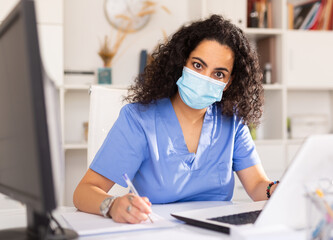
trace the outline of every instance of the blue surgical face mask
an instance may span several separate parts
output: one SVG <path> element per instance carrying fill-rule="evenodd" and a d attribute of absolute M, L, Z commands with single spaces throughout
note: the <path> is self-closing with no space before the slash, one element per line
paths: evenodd
<path fill-rule="evenodd" d="M 223 91 L 226 85 L 226 83 L 221 82 L 204 75 L 198 73 L 184 66 L 182 76 L 178 80 L 176 84 L 178 85 L 178 90 L 182 100 L 187 105 L 192 108 L 197 109 L 202 109 L 207 107 L 217 101 L 221 101 L 222 97 Z"/>

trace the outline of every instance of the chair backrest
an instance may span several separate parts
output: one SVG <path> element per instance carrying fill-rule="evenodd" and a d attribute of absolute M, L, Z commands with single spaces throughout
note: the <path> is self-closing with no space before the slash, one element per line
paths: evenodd
<path fill-rule="evenodd" d="M 127 102 L 123 102 L 123 96 L 127 95 L 127 90 L 124 88 L 108 87 L 101 85 L 93 85 L 90 90 L 90 108 L 89 115 L 88 138 L 88 147 L 87 166 L 88 168 L 95 156 L 101 146 L 109 131 L 118 117 L 120 111 L 122 107 Z M 113 194 L 117 195 L 121 195 L 126 194 L 128 190 L 118 185 L 112 188 Z"/>
<path fill-rule="evenodd" d="M 123 105 L 126 104 L 123 100 L 123 96 L 127 95 L 127 90 L 124 88 L 112 88 L 100 85 L 93 85 L 90 90 L 90 108 L 89 115 L 88 138 L 88 157 L 87 166 L 89 166 L 97 152 L 101 146 L 109 131 L 118 117 L 120 111 Z"/>

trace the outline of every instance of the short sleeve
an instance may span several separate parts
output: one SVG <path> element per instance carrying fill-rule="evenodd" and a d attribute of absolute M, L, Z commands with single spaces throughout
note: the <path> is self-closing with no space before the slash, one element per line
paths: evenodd
<path fill-rule="evenodd" d="M 140 122 L 139 115 L 135 109 L 133 109 L 134 104 L 129 104 L 124 106 L 121 110 L 118 118 L 112 127 L 90 166 L 90 169 L 98 173 L 120 185 L 126 187 L 126 183 L 121 176 L 126 172 L 131 179 L 134 177 L 140 166 L 146 157 L 147 151 L 147 147 L 146 138 Z"/>
<path fill-rule="evenodd" d="M 254 142 L 251 136 L 248 126 L 241 123 L 239 123 L 238 126 L 235 137 L 234 151 L 233 158 L 233 170 L 235 171 L 239 171 L 243 169 L 247 168 L 260 163 L 260 159 L 258 154 L 257 153 Z"/>

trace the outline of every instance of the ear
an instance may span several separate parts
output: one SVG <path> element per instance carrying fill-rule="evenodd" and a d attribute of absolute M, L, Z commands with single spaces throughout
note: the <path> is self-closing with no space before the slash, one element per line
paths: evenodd
<path fill-rule="evenodd" d="M 226 86 L 223 91 L 226 91 L 231 84 L 233 80 L 233 76 L 230 76 L 230 78 Z"/>

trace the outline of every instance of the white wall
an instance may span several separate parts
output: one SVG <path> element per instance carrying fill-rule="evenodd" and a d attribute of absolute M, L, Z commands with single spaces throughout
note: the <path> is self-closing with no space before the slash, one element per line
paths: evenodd
<path fill-rule="evenodd" d="M 75 70 L 96 71 L 97 67 L 102 67 L 103 63 L 97 53 L 101 42 L 106 34 L 115 37 L 117 30 L 110 26 L 104 14 L 103 6 L 104 0 L 66 0 L 64 3 L 64 61 L 65 69 Z M 158 0 L 157 3 L 165 5 L 172 13 L 172 15 L 168 14 L 160 8 L 151 18 L 148 24 L 140 31 L 128 35 L 120 48 L 118 53 L 112 66 L 112 80 L 114 84 L 129 85 L 138 73 L 140 51 L 144 49 L 151 50 L 156 46 L 158 42 L 163 40 L 162 28 L 168 35 L 176 31 L 182 24 L 188 20 L 188 1 L 170 0 Z"/>

